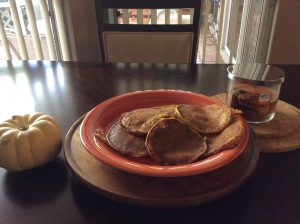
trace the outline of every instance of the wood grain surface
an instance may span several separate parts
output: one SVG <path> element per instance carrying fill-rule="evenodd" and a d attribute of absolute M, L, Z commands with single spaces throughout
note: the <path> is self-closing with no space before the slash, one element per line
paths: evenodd
<path fill-rule="evenodd" d="M 281 100 L 279 100 L 276 107 L 276 113 L 274 118 L 270 121 L 265 123 L 257 124 L 247 124 L 251 127 L 258 139 L 258 145 L 261 153 L 275 153 L 286 152 L 298 149 L 300 146 L 300 110 L 296 107 Z M 212 97 L 225 104 L 226 93 L 222 93 L 212 96 Z"/>
<path fill-rule="evenodd" d="M 102 163 L 94 157 L 86 150 L 81 142 L 79 133 L 82 117 L 70 128 L 64 143 L 64 150 L 67 161 L 74 174 L 78 176 L 85 184 L 95 191 L 108 197 L 128 203 L 141 206 L 160 207 L 179 207 L 199 204 L 219 198 L 231 192 L 245 182 L 256 166 L 259 156 L 254 137 L 252 132 L 247 146 L 243 153 L 227 165 L 218 169 L 205 173 L 197 175 L 182 177 L 149 177 L 131 174 L 121 171 Z"/>
<path fill-rule="evenodd" d="M 222 223 L 241 224 L 263 224 L 267 223 L 278 224 L 290 224 L 299 223 L 300 185 L 299 171 L 300 165 L 300 150 L 294 150 L 284 153 L 261 153 L 256 167 L 246 182 L 235 190 L 216 200 L 189 207 L 171 208 L 165 209 L 136 206 L 123 203 L 124 198 L 110 192 L 102 191 L 100 195 L 93 186 L 73 173 L 62 150 L 58 157 L 50 163 L 35 169 L 20 173 L 9 172 L 0 167 L 0 224 L 24 224 L 41 223 L 46 224 L 61 223 L 96 224 L 100 223 L 145 224 L 160 224 L 205 223 L 218 224 Z M 105 100 L 125 93 L 150 89 L 172 89 L 188 91 L 204 94 L 209 96 L 225 92 L 227 84 L 227 64 L 199 64 L 195 65 L 183 64 L 90 63 L 85 62 L 27 61 L 0 61 L 0 119 L 5 120 L 16 114 L 39 112 L 52 116 L 59 124 L 64 137 L 70 128 L 80 117 Z M 300 65 L 279 65 L 286 73 L 286 78 L 281 88 L 280 99 L 285 102 L 300 108 L 299 86 L 300 80 Z M 134 187 L 142 185 L 141 181 L 136 183 L 132 181 L 134 177 L 129 174 L 127 187 Z M 186 182 L 181 182 L 178 189 L 191 188 Z M 170 182 L 163 179 L 165 185 L 169 187 Z M 119 177 L 119 172 L 115 169 L 114 176 Z M 89 160 L 84 162 L 89 170 Z M 105 173 L 99 168 L 101 175 L 105 177 Z M 157 191 L 153 183 L 151 191 Z M 231 173 L 222 173 L 222 178 Z M 82 171 L 86 167 L 77 167 Z M 198 183 L 194 188 L 196 194 Z M 102 194 L 109 194 L 105 198 Z M 113 200 L 109 197 L 118 198 Z M 180 195 L 180 191 L 175 194 Z"/>

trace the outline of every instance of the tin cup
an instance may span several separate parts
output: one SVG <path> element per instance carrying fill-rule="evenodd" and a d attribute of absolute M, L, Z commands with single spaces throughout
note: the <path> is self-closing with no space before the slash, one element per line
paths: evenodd
<path fill-rule="evenodd" d="M 260 123 L 267 122 L 273 119 L 275 115 L 276 105 L 279 97 L 281 86 L 284 80 L 285 75 L 283 70 L 277 67 L 265 64 L 257 63 L 242 63 L 238 64 L 232 65 L 227 68 L 228 74 L 227 95 L 226 100 L 228 105 L 235 109 L 241 110 L 243 116 L 248 123 Z"/>

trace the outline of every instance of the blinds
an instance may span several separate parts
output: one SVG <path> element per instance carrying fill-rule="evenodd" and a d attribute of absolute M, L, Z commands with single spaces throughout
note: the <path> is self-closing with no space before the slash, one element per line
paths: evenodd
<path fill-rule="evenodd" d="M 8 2 L 0 3 L 1 20 L 0 23 L 0 32 L 1 44 L 4 49 L 6 59 L 9 60 L 15 59 L 12 56 L 12 51 L 16 55 L 17 59 L 26 60 L 32 59 L 37 60 L 43 60 L 47 59 L 52 60 L 61 60 L 70 61 L 70 55 L 66 36 L 62 6 L 62 0 L 52 0 L 53 8 L 53 14 L 50 13 L 48 1 L 44 0 L 26 0 L 20 1 L 12 0 L 8 0 Z M 55 41 L 54 30 L 57 31 L 58 41 Z M 42 45 L 45 41 L 46 49 L 43 50 Z M 15 42 L 11 40 L 14 37 Z M 56 22 L 54 27 L 54 21 Z M 43 43 L 41 42 L 45 39 Z"/>

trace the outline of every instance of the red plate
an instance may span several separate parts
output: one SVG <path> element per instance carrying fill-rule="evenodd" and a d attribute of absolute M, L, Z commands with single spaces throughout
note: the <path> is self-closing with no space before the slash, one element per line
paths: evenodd
<path fill-rule="evenodd" d="M 169 177 L 175 177 L 193 175 L 207 172 L 221 167 L 229 163 L 242 153 L 248 141 L 249 134 L 246 122 L 240 117 L 243 121 L 244 129 L 242 140 L 237 147 L 219 153 L 206 159 L 183 165 L 167 166 L 162 166 L 154 163 L 150 157 L 140 158 L 134 158 L 126 156 L 120 154 L 110 147 L 95 138 L 94 133 L 96 129 L 101 129 L 106 133 L 110 127 L 119 117 L 123 113 L 134 109 L 148 107 L 171 104 L 185 104 L 204 105 L 215 104 L 218 102 L 207 96 L 190 92 L 175 90 L 148 90 L 129 93 L 114 97 L 99 104 L 88 113 L 82 123 L 80 131 L 81 141 L 87 150 L 100 161 L 109 165 L 127 172 L 146 176 Z"/>

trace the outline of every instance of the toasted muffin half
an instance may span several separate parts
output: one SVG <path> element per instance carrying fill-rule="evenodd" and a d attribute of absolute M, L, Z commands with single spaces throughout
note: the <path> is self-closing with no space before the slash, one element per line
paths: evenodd
<path fill-rule="evenodd" d="M 211 104 L 207 106 L 189 105 L 180 105 L 176 107 L 175 112 L 176 117 L 185 124 L 196 131 L 202 134 L 217 133 L 222 131 L 229 123 L 231 119 L 231 109 L 224 105 Z"/>
<path fill-rule="evenodd" d="M 160 106 L 148 108 L 142 108 L 133 110 L 122 114 L 121 117 L 121 125 L 130 133 L 136 135 L 142 136 L 146 136 L 148 132 L 152 127 L 155 124 L 161 119 L 164 118 L 168 118 L 175 117 L 175 109 L 177 105 L 167 105 L 165 106 Z"/>
<path fill-rule="evenodd" d="M 129 133 L 121 126 L 120 121 L 117 121 L 109 130 L 106 135 L 106 138 L 107 142 L 113 149 L 122 154 L 134 157 L 139 157 L 148 156 L 149 154 L 146 146 L 145 145 L 145 137 L 136 136 Z"/>
<path fill-rule="evenodd" d="M 206 144 L 204 139 L 197 133 L 188 128 L 188 127 L 178 120 L 173 118 L 169 118 L 167 119 L 162 119 L 153 126 L 148 133 L 146 140 L 146 145 L 148 149 L 150 155 L 153 160 L 158 163 L 164 165 L 173 165 L 190 163 L 194 161 L 201 155 L 206 151 Z"/>

